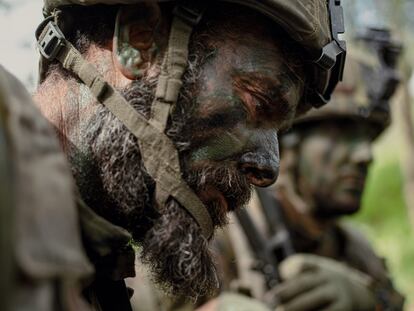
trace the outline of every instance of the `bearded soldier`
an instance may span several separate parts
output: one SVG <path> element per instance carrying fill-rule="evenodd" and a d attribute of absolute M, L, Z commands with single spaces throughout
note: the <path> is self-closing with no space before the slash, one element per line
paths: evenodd
<path fill-rule="evenodd" d="M 354 229 L 340 222 L 341 216 L 354 214 L 359 211 L 369 164 L 372 160 L 371 144 L 389 124 L 389 113 L 388 100 L 398 83 L 398 76 L 392 68 L 382 71 L 375 67 L 378 63 L 366 63 L 360 55 L 348 60 L 345 72 L 345 81 L 337 87 L 330 105 L 311 112 L 297 120 L 291 131 L 283 135 L 281 141 L 281 170 L 274 198 L 268 190 L 260 190 L 253 200 L 248 213 L 253 224 L 253 228 L 246 221 L 244 214 L 239 212 L 234 222 L 215 243 L 220 265 L 223 290 L 243 292 L 269 304 L 277 304 L 280 310 L 296 311 L 317 310 L 402 310 L 404 299 L 393 287 L 383 260 L 377 255 L 364 237 Z M 272 272 L 267 265 L 265 251 L 278 260 L 283 261 L 279 266 L 278 284 L 269 290 Z M 252 247 L 252 229 L 257 230 L 253 233 L 266 237 L 263 253 Z M 368 85 L 373 74 L 388 78 L 379 90 Z M 279 222 L 272 222 L 272 214 L 277 211 Z"/>
<path fill-rule="evenodd" d="M 46 18 L 37 31 L 38 44 L 41 55 L 41 83 L 34 97 L 42 112 L 57 130 L 62 147 L 70 162 L 79 191 L 78 203 L 85 251 L 95 268 L 95 276 L 83 292 L 87 300 L 96 310 L 129 310 L 128 294 L 123 279 L 134 275 L 134 243 L 140 247 L 140 260 L 148 265 L 155 280 L 167 292 L 192 298 L 209 294 L 217 288 L 215 269 L 207 245 L 215 227 L 225 225 L 227 212 L 234 210 L 248 201 L 251 185 L 268 186 L 277 179 L 279 162 L 277 132 L 290 124 L 294 117 L 310 108 L 325 104 L 341 75 L 345 55 L 343 42 L 338 40 L 338 33 L 343 31 L 340 1 L 280 1 L 159 1 L 119 0 L 45 0 L 44 13 Z"/>

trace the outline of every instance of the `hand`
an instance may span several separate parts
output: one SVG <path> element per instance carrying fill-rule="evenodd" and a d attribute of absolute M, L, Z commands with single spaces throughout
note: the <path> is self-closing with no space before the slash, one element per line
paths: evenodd
<path fill-rule="evenodd" d="M 375 310 L 375 300 L 374 295 L 370 288 L 372 281 L 370 277 L 342 263 L 326 258 L 313 255 L 296 255 L 290 257 L 280 265 L 280 273 L 284 282 L 276 287 L 277 296 L 281 304 L 275 311 L 304 311 L 311 310 L 334 311 L 366 311 Z"/>
<path fill-rule="evenodd" d="M 209 302 L 195 311 L 270 311 L 266 306 L 259 301 L 249 297 L 243 295 L 232 293 L 222 293 L 219 297 Z"/>

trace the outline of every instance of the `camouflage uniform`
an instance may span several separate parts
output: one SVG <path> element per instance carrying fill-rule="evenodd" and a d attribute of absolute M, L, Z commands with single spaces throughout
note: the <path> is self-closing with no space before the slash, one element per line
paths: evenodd
<path fill-rule="evenodd" d="M 134 253 L 130 243 L 131 237 L 126 231 L 109 223 L 95 214 L 79 200 L 76 200 L 75 189 L 70 170 L 53 130 L 36 109 L 23 85 L 0 66 L 1 158 L 1 203 L 1 249 L 2 274 L 1 283 L 2 305 L 12 310 L 91 310 L 80 292 L 87 286 L 86 297 L 99 311 L 97 298 L 105 296 L 108 290 L 112 295 L 123 296 L 128 303 L 129 297 L 125 287 L 119 286 L 119 281 L 134 275 Z M 91 262 L 102 279 L 89 286 L 93 270 Z M 117 309 L 122 311 L 122 306 L 118 302 Z M 117 294 L 113 292 L 126 290 Z"/>
<path fill-rule="evenodd" d="M 377 292 L 377 299 L 382 303 L 381 299 L 385 300 L 390 309 L 379 308 L 379 310 L 402 310 L 404 299 L 398 291 L 394 288 L 383 258 L 377 255 L 365 237 L 354 228 L 339 222 L 330 229 L 314 239 L 310 238 L 311 234 L 298 224 L 297 219 L 292 220 L 286 217 L 286 224 L 291 236 L 295 251 L 299 253 L 307 253 L 329 258 L 342 262 L 370 276 L 374 281 Z M 216 241 L 214 247 L 219 253 L 219 264 L 222 282 L 222 290 L 246 293 L 261 301 L 266 300 L 267 290 L 263 276 L 259 271 L 251 268 L 255 266 L 256 259 L 250 248 L 244 232 L 237 219 L 233 217 L 231 225 L 225 229 Z M 254 201 L 249 205 L 250 210 L 256 209 L 260 212 L 260 205 L 259 201 Z M 264 223 L 264 219 L 256 218 L 256 224 Z M 283 208 L 290 209 L 285 205 L 281 204 Z"/>
<path fill-rule="evenodd" d="M 0 74 L 1 156 L 0 165 L 5 169 L 1 171 L 1 231 L 1 262 L 2 276 L 1 280 L 2 310 L 58 310 L 62 304 L 68 304 L 68 310 L 88 310 L 79 295 L 81 281 L 89 277 L 92 272 L 91 266 L 83 251 L 79 229 L 79 224 L 74 197 L 74 189 L 69 168 L 53 131 L 34 106 L 29 95 L 20 83 L 0 66 Z"/>

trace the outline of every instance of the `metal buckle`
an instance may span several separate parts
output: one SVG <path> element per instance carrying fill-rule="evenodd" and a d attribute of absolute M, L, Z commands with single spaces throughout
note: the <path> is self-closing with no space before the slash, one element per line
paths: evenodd
<path fill-rule="evenodd" d="M 337 62 L 338 57 L 343 51 L 339 46 L 336 41 L 331 41 L 330 43 L 323 47 L 321 56 L 318 60 L 314 61 L 315 63 L 325 70 L 330 70 L 334 67 Z"/>
<path fill-rule="evenodd" d="M 179 1 L 179 2 L 175 7 L 173 13 L 176 16 L 182 19 L 190 25 L 193 26 L 199 24 L 205 11 L 206 7 L 205 1 Z"/>
<path fill-rule="evenodd" d="M 38 47 L 42 56 L 48 60 L 52 60 L 56 58 L 61 49 L 65 44 L 66 39 L 64 35 L 59 28 L 55 22 L 49 21 L 42 32 L 41 38 L 37 42 Z"/>

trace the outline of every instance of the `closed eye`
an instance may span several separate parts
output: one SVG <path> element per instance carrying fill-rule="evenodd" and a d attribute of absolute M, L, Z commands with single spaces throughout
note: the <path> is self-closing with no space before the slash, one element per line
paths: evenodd
<path fill-rule="evenodd" d="M 293 117 L 297 103 L 292 103 L 290 99 L 292 90 L 292 84 L 282 74 L 279 79 L 272 78 L 255 73 L 244 73 L 242 74 L 233 76 L 233 86 L 234 90 L 244 105 L 252 122 L 264 122 L 278 125 L 278 127 L 284 126 L 285 121 Z"/>
<path fill-rule="evenodd" d="M 233 127 L 241 121 L 246 119 L 245 113 L 242 109 L 235 107 L 230 108 L 228 107 L 222 107 L 222 109 L 215 110 L 214 112 L 205 117 L 194 118 L 193 124 L 196 128 L 202 130 L 206 130 L 213 129 L 219 127 L 225 127 L 229 128 Z"/>

